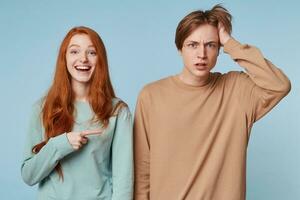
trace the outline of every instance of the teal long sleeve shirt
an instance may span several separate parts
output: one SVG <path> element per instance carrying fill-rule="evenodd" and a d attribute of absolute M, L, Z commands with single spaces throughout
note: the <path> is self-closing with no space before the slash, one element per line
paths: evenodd
<path fill-rule="evenodd" d="M 88 136 L 88 143 L 78 150 L 74 150 L 70 144 L 65 133 L 50 139 L 46 145 L 36 154 L 32 154 L 32 147 L 44 140 L 44 129 L 42 125 L 40 114 L 41 110 L 41 103 L 34 104 L 25 146 L 24 158 L 21 169 L 22 179 L 29 185 L 33 185 L 38 184 L 38 199 L 47 200 L 101 200 L 131 200 L 133 197 L 133 162 L 132 117 L 128 107 L 121 108 L 117 116 L 112 116 L 109 120 L 109 125 L 101 135 L 92 135 Z M 94 115 L 89 103 L 77 101 L 75 103 L 75 123 L 72 131 L 78 131 L 99 129 L 102 125 L 98 122 L 96 123 L 91 120 Z M 54 169 L 59 161 L 61 164 L 64 178 L 63 182 L 59 177 L 55 169 Z M 113 104 L 117 103 L 118 99 L 114 99 Z"/>

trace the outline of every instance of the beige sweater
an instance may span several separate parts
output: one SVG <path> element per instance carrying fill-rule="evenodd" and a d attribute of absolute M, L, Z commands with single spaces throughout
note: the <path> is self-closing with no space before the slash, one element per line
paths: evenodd
<path fill-rule="evenodd" d="M 259 50 L 252 46 L 242 44 L 231 38 L 224 46 L 224 52 L 229 54 L 236 62 L 246 70 L 247 74 L 243 72 L 230 72 L 226 74 L 211 73 L 209 84 L 199 87 L 187 85 L 180 81 L 178 76 L 169 77 L 150 84 L 144 87 L 139 96 L 136 109 L 134 128 L 135 150 L 135 200 L 142 200 L 146 199 L 157 200 L 245 200 L 246 180 L 246 156 L 248 140 L 253 123 L 259 119 L 274 107 L 290 90 L 290 82 L 284 74 L 269 61 L 265 59 Z"/>

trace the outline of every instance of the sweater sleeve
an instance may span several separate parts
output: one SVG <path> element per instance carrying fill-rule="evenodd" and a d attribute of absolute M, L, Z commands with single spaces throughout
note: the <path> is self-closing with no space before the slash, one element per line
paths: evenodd
<path fill-rule="evenodd" d="M 246 44 L 242 45 L 233 38 L 226 42 L 224 48 L 224 52 L 229 54 L 233 60 L 246 70 L 246 73 L 240 73 L 237 79 L 237 83 L 236 84 L 240 91 L 239 98 L 242 105 L 251 123 L 253 123 L 262 117 L 276 105 L 283 97 L 287 95 L 291 88 L 291 85 L 289 80 L 283 72 L 272 64 L 269 60 L 265 59 L 259 49 L 255 47 Z"/>
<path fill-rule="evenodd" d="M 135 200 L 149 200 L 150 198 L 149 194 L 150 190 L 150 144 L 148 136 L 149 128 L 147 122 L 148 122 L 147 113 L 147 106 L 145 105 L 145 101 L 147 98 L 145 95 L 145 91 L 142 91 L 139 97 L 137 102 L 135 115 L 134 126 L 134 136 L 135 170 Z"/>
<path fill-rule="evenodd" d="M 112 173 L 113 191 L 112 200 L 117 200 L 121 199 L 126 200 L 133 200 L 133 184 L 134 180 L 133 163 L 133 149 L 132 126 L 132 119 L 131 114 L 128 108 L 129 107 L 125 107 L 120 110 L 118 114 L 117 119 L 113 141 L 112 148 Z"/>
<path fill-rule="evenodd" d="M 50 174 L 56 166 L 61 159 L 75 150 L 72 147 L 69 143 L 65 133 L 50 139 L 44 147 L 36 154 L 32 153 L 32 148 L 37 144 L 43 141 L 44 130 L 43 129 L 40 117 L 40 105 L 35 104 L 31 115 L 28 132 L 26 138 L 23 162 L 21 168 L 21 174 L 24 182 L 31 186 L 37 184 Z"/>

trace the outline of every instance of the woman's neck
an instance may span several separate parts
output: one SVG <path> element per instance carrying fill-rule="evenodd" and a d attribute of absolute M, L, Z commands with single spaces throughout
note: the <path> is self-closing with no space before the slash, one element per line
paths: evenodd
<path fill-rule="evenodd" d="M 78 81 L 73 81 L 72 84 L 72 88 L 75 94 L 75 99 L 79 101 L 88 101 L 88 97 L 89 85 L 84 83 L 76 82 Z"/>

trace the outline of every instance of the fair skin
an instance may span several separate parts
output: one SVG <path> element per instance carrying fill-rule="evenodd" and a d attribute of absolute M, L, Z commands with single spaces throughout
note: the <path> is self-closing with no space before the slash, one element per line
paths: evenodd
<path fill-rule="evenodd" d="M 66 56 L 66 62 L 68 71 L 71 76 L 71 82 L 72 88 L 75 94 L 75 100 L 87 102 L 88 98 L 89 82 L 94 72 L 97 62 L 97 53 L 95 48 L 91 40 L 88 35 L 84 34 L 75 34 L 71 39 L 67 49 Z M 79 132 L 71 132 L 67 133 L 67 137 L 73 149 L 77 150 L 83 147 L 88 141 L 88 135 L 102 134 L 102 130 L 86 130 Z"/>
<path fill-rule="evenodd" d="M 93 74 L 97 61 L 97 53 L 95 48 L 91 40 L 88 35 L 84 34 L 76 34 L 71 38 L 66 54 L 66 58 L 67 68 L 72 78 L 71 82 L 73 91 L 75 92 L 76 100 L 83 101 L 87 101 L 87 97 L 89 86 L 89 81 Z"/>
<path fill-rule="evenodd" d="M 208 24 L 201 25 L 196 29 L 184 40 L 182 49 L 179 52 L 183 59 L 184 67 L 182 71 L 179 75 L 179 79 L 185 83 L 189 85 L 196 86 L 201 86 L 205 85 L 209 81 L 210 71 L 212 70 L 216 63 L 219 52 L 219 43 L 222 47 L 231 37 L 230 34 L 226 31 L 223 25 L 219 22 L 218 28 Z"/>
<path fill-rule="evenodd" d="M 84 130 L 86 131 L 76 132 L 71 132 L 67 133 L 67 137 L 69 142 L 71 145 L 73 149 L 78 150 L 84 146 L 88 141 L 88 137 L 86 136 L 93 135 L 98 135 L 102 133 L 102 130 Z"/>

